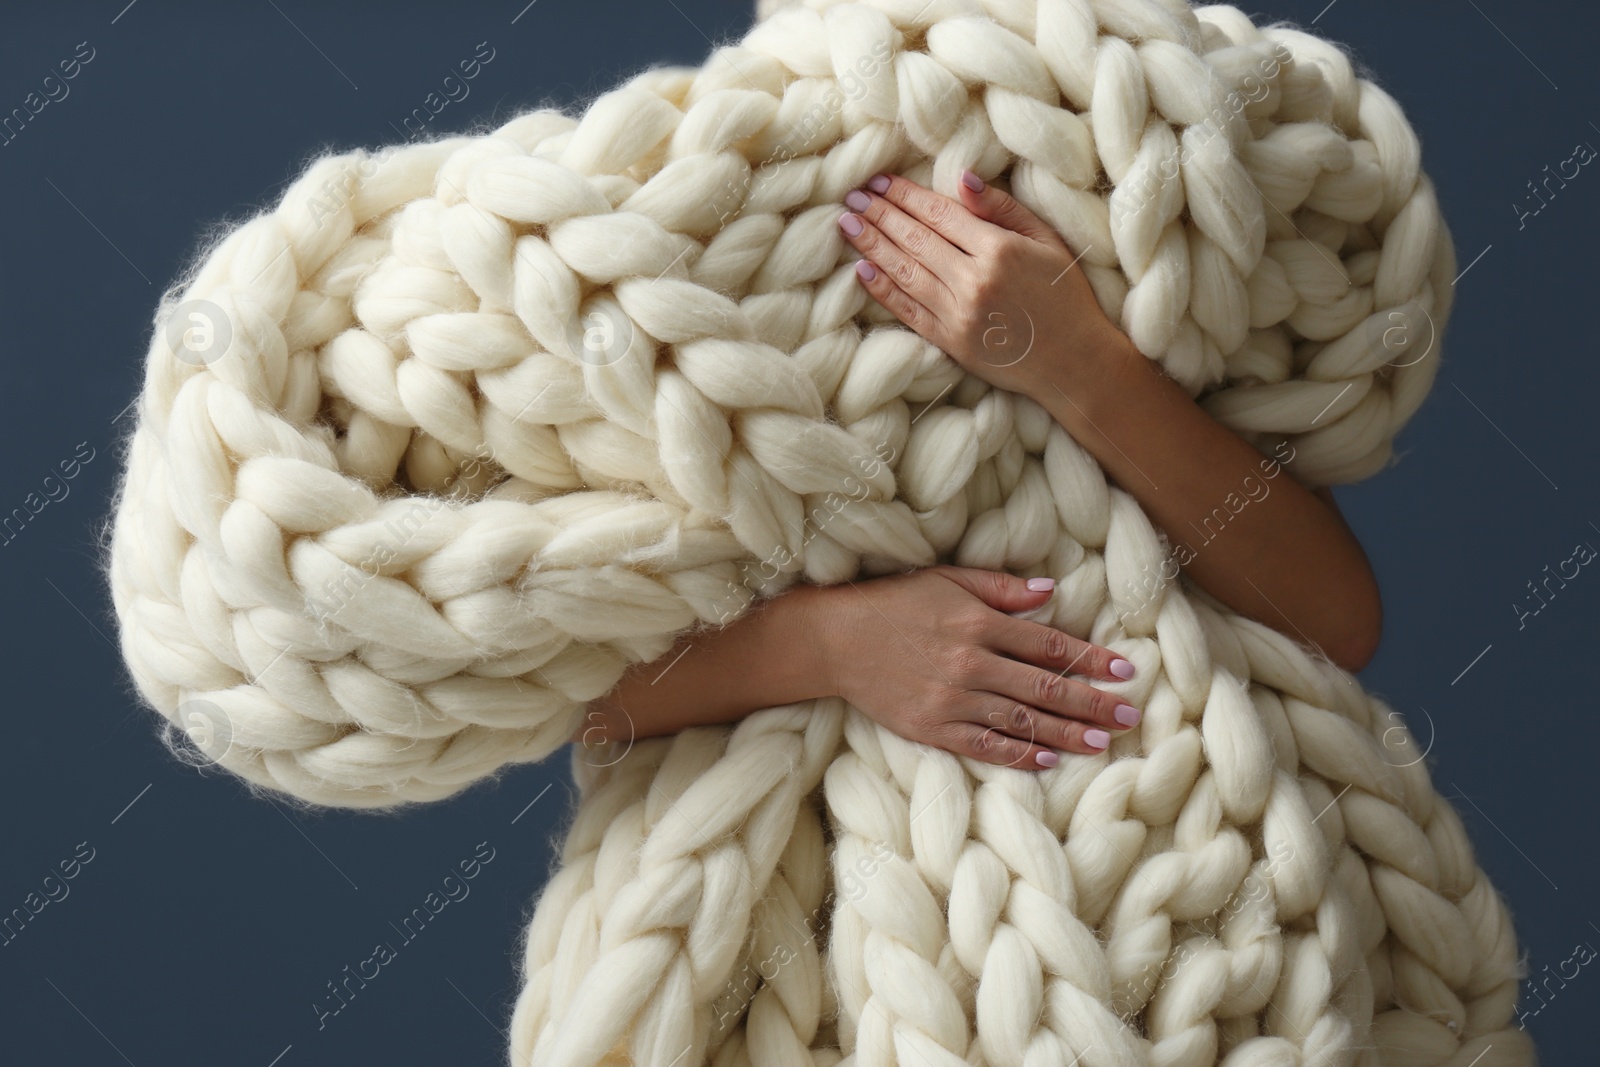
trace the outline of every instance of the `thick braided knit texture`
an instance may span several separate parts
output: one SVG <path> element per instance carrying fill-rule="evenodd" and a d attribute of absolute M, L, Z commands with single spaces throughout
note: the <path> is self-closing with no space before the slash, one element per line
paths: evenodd
<path fill-rule="evenodd" d="M 946 562 L 1059 580 L 1039 619 L 1132 659 L 1136 677 L 1112 688 L 1146 711 L 1106 752 L 1024 772 L 904 740 L 837 697 L 763 709 L 731 725 L 569 749 L 581 795 L 525 936 L 509 1059 L 541 1066 L 1136 1067 L 1534 1064 L 1536 1051 L 1513 1019 L 1521 966 L 1511 918 L 1400 715 L 1327 659 L 1164 572 L 1171 549 L 1137 503 L 1031 399 L 989 387 L 869 300 L 835 223 L 843 195 L 878 172 L 899 172 L 949 195 L 965 166 L 1008 188 L 1070 241 L 1105 311 L 1205 409 L 1307 486 L 1354 482 L 1379 471 L 1434 380 L 1457 259 L 1403 110 L 1335 45 L 1286 24 L 1260 28 L 1236 8 L 1168 0 L 813 0 L 763 6 L 753 29 L 699 66 L 645 69 L 576 115 L 545 107 L 473 134 L 319 157 L 269 210 L 227 232 L 161 304 L 116 505 L 108 565 L 123 654 L 139 693 L 194 750 L 255 786 L 319 805 L 372 808 L 435 800 L 566 745 L 591 701 L 692 628 L 722 625 L 798 582 L 834 583 Z M 210 350 L 171 322 L 197 306 L 209 310 Z"/>

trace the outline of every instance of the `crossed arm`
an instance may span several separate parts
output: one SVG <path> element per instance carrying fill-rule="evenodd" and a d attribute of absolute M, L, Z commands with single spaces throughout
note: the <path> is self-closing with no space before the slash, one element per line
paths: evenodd
<path fill-rule="evenodd" d="M 957 202 L 898 176 L 878 178 L 848 196 L 840 229 L 864 257 L 857 272 L 874 298 L 981 378 L 1032 397 L 1132 496 L 1169 539 L 1184 573 L 1229 607 L 1303 641 L 1349 671 L 1357 671 L 1373 658 L 1381 632 L 1381 604 L 1376 579 L 1364 551 L 1326 488 L 1314 491 L 1282 474 L 1279 466 L 1211 417 L 1103 314 L 1082 271 L 1071 269 L 1078 258 L 1053 229 L 1009 195 L 968 173 Z M 1020 357 L 995 341 L 1025 321 L 1033 325 L 1034 349 Z M 1012 327 L 996 334 L 995 323 Z"/>
<path fill-rule="evenodd" d="M 1223 603 L 1301 641 L 1352 673 L 1366 665 L 1378 647 L 1382 613 L 1377 582 L 1364 551 L 1326 488 L 1310 490 L 1210 416 L 1103 314 L 1071 250 L 1054 230 L 1014 199 L 968 173 L 957 202 L 898 176 L 880 176 L 847 197 L 840 231 L 862 255 L 856 273 L 870 296 L 985 381 L 1032 397 L 1086 450 L 1167 536 L 1179 569 Z M 573 741 L 652 736 L 740 717 L 752 710 L 824 695 L 842 695 L 899 732 L 1000 763 L 1050 766 L 1055 748 L 1095 753 L 1139 714 L 1099 688 L 1062 679 L 1068 671 L 1115 684 L 1114 653 L 1008 615 L 1045 599 L 1006 575 L 930 567 L 921 573 L 828 587 L 796 586 L 718 630 L 690 633 L 656 662 L 635 666 L 607 696 L 593 702 Z M 993 342 L 995 321 L 1017 323 L 1027 319 L 1035 342 L 1023 359 Z"/>

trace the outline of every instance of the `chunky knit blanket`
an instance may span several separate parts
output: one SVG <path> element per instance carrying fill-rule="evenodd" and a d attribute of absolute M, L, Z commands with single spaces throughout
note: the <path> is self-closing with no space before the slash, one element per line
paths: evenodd
<path fill-rule="evenodd" d="M 809 0 L 776 6 L 699 68 L 652 67 L 574 115 L 542 107 L 490 131 L 316 158 L 268 211 L 221 234 L 161 303 L 119 490 L 107 564 L 127 667 L 175 747 L 306 804 L 367 808 L 436 800 L 567 745 L 590 702 L 691 628 L 722 625 L 797 582 L 832 583 L 946 561 L 1059 580 L 1039 619 L 1130 658 L 1138 673 L 1117 689 L 1146 713 L 1105 752 L 1039 771 L 1000 767 L 904 740 L 837 697 L 760 710 L 735 724 L 569 749 L 581 797 L 521 948 L 523 985 L 510 1027 L 512 1063 L 557 1067 L 629 1064 L 1082 1067 L 1533 1064 L 1533 1045 L 1513 1020 L 1520 966 L 1512 921 L 1400 715 L 1323 656 L 1225 607 L 1171 568 L 1170 548 L 1137 504 L 1036 404 L 969 375 L 866 297 L 835 223 L 844 194 L 878 172 L 899 172 L 949 195 L 965 167 L 1007 188 L 1068 239 L 1106 312 L 1210 413 L 1307 486 L 1353 482 L 1379 471 L 1434 379 L 1457 259 L 1403 110 L 1335 45 L 1289 26 L 1258 27 L 1236 8 L 1159 0 Z"/>

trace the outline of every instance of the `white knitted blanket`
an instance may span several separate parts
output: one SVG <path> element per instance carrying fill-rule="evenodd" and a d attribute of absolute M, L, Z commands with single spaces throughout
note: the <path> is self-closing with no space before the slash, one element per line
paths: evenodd
<path fill-rule="evenodd" d="M 1533 1045 L 1513 1021 L 1520 969 L 1513 923 L 1400 716 L 1341 669 L 1164 571 L 1169 549 L 1138 505 L 1033 401 L 983 384 L 866 298 L 835 222 L 845 193 L 878 172 L 899 172 L 950 195 L 964 166 L 1006 187 L 1068 239 L 1107 314 L 1213 415 L 1309 486 L 1353 482 L 1379 471 L 1434 380 L 1457 260 L 1403 110 L 1335 45 L 1290 27 L 1257 28 L 1239 9 L 1162 0 L 813 0 L 779 7 L 697 68 L 650 68 L 576 115 L 540 108 L 490 131 L 316 159 L 271 208 L 212 244 L 160 306 L 107 560 L 127 669 L 177 748 L 308 804 L 371 808 L 438 799 L 566 745 L 589 702 L 693 626 L 722 624 L 798 581 L 829 583 L 945 561 L 1059 580 L 1040 619 L 1133 660 L 1136 678 L 1115 688 L 1146 713 L 1105 751 L 1038 772 L 999 767 L 902 739 L 836 697 L 761 710 L 733 725 L 570 751 L 582 797 L 524 940 L 524 985 L 510 1026 L 512 1063 L 533 1065 L 1031 1067 L 1534 1064 Z"/>

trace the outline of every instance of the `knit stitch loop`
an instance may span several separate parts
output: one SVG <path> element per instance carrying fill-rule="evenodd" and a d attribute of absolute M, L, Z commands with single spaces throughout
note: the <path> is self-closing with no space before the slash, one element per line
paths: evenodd
<path fill-rule="evenodd" d="M 835 222 L 843 195 L 877 173 L 899 173 L 952 196 L 964 168 L 1007 190 L 1066 238 L 1105 313 L 1201 406 L 1263 453 L 1262 472 L 1318 487 L 1374 475 L 1434 382 L 1457 269 L 1450 236 L 1403 110 L 1334 44 L 1286 25 L 1257 27 L 1239 9 L 1162 0 L 763 0 L 755 27 L 697 67 L 648 68 L 575 115 L 544 107 L 479 133 L 317 158 L 268 211 L 230 230 L 167 295 L 158 312 L 112 529 L 108 572 L 126 665 L 177 753 L 306 804 L 374 808 L 446 798 L 510 766 L 546 759 L 583 727 L 585 705 L 692 628 L 723 625 L 798 582 L 835 583 L 948 562 L 1058 580 L 1038 619 L 1134 661 L 1135 677 L 1107 687 L 1145 712 L 1103 755 L 1068 755 L 1042 773 L 998 766 L 905 740 L 835 696 L 757 711 L 735 724 L 572 748 L 580 800 L 524 938 L 509 1053 L 518 1065 L 1097 1067 L 1535 1063 L 1531 1041 L 1512 1021 L 1520 972 L 1512 921 L 1398 713 L 1327 660 L 1166 572 L 1170 547 L 1142 509 L 1037 403 L 971 376 L 865 296 Z"/>

